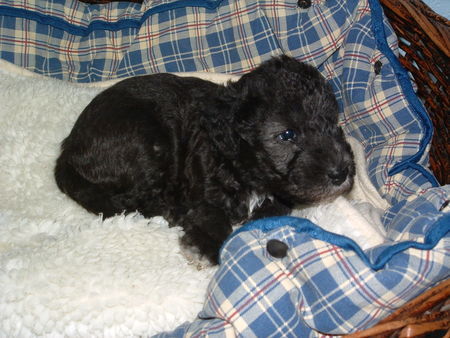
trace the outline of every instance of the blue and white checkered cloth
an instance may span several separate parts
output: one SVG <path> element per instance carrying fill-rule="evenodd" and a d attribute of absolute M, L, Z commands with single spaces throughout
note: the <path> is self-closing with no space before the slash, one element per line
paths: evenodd
<path fill-rule="evenodd" d="M 0 0 L 0 58 L 37 73 L 73 82 L 93 82 L 151 73 L 198 71 L 243 74 L 272 56 L 284 53 L 316 66 L 332 85 L 341 109 L 340 122 L 346 133 L 358 139 L 364 146 L 370 178 L 382 196 L 391 205 L 382 218 L 390 241 L 364 252 L 348 238 L 326 232 L 306 220 L 287 217 L 261 220 L 247 225 L 231 236 L 222 249 L 220 267 L 210 284 L 204 308 L 198 319 L 162 336 L 192 336 L 299 337 L 346 333 L 370 327 L 394 310 L 450 274 L 450 214 L 440 211 L 442 205 L 450 199 L 450 186 L 440 187 L 428 168 L 428 149 L 432 134 L 432 125 L 422 105 L 415 95 L 408 76 L 397 59 L 397 40 L 377 0 L 313 0 L 309 8 L 299 8 L 296 1 L 266 0 L 148 0 L 141 4 L 118 2 L 101 5 L 88 5 L 75 0 Z M 267 242 L 272 239 L 282 241 L 289 247 L 285 258 L 274 258 L 268 253 Z"/>

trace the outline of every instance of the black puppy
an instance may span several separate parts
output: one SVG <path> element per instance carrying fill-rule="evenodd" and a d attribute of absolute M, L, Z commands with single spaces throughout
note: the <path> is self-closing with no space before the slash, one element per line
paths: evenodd
<path fill-rule="evenodd" d="M 173 225 L 183 226 L 185 233 L 182 242 L 186 245 L 196 247 L 213 262 L 217 263 L 219 248 L 232 230 L 232 225 L 260 217 L 288 214 L 294 205 L 328 199 L 348 191 L 352 186 L 355 169 L 351 149 L 338 125 L 338 106 L 331 88 L 316 69 L 286 56 L 271 59 L 233 83 L 223 86 L 196 78 L 157 74 L 127 79 L 100 93 L 83 111 L 70 134 L 64 141 L 55 171 L 56 181 L 60 189 L 89 211 L 109 217 L 119 213 L 139 211 L 146 217 L 162 215 Z"/>

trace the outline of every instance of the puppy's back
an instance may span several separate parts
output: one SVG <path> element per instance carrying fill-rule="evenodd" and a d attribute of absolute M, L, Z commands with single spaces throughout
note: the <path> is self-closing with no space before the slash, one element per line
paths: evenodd
<path fill-rule="evenodd" d="M 187 124 L 192 124 L 198 121 L 198 110 L 193 106 L 202 97 L 209 97 L 217 88 L 216 84 L 196 78 L 183 78 L 168 74 L 157 74 L 127 79 L 120 82 L 96 96 L 80 115 L 68 137 L 63 141 L 62 150 L 55 169 L 55 178 L 59 188 L 89 211 L 108 217 L 120 212 L 138 210 L 147 215 L 153 213 L 147 199 L 152 195 L 156 201 L 160 193 L 168 188 L 165 185 L 172 181 L 182 166 L 182 159 L 178 158 L 180 143 L 186 138 Z M 165 206 L 154 206 L 155 211 Z"/>

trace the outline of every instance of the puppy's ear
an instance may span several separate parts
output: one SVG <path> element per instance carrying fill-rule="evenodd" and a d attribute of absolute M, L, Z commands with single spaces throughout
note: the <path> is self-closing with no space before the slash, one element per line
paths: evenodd
<path fill-rule="evenodd" d="M 236 83 L 230 83 L 227 88 L 232 98 L 232 111 L 234 127 L 234 131 L 238 134 L 241 140 L 243 140 L 250 145 L 254 145 L 254 139 L 256 138 L 257 126 L 263 123 L 263 116 L 260 115 L 267 107 L 266 103 L 268 95 L 267 90 L 267 84 L 263 75 L 256 70 L 243 76 Z"/>
<path fill-rule="evenodd" d="M 235 158 L 239 150 L 240 137 L 235 128 L 235 110 L 234 108 L 236 99 L 229 91 L 225 89 L 222 94 L 218 97 L 211 98 L 208 105 L 204 105 L 201 117 L 201 122 L 203 126 L 207 131 L 212 141 L 225 157 L 230 159 Z"/>
<path fill-rule="evenodd" d="M 253 72 L 243 76 L 236 82 L 230 82 L 226 87 L 222 87 L 218 94 L 210 98 L 209 102 L 202 107 L 202 124 L 207 131 L 213 142 L 227 158 L 234 159 L 241 149 L 242 142 L 252 144 L 251 139 L 252 131 L 254 128 L 255 118 L 254 113 L 256 106 L 260 104 L 260 98 L 265 85 L 263 77 Z"/>

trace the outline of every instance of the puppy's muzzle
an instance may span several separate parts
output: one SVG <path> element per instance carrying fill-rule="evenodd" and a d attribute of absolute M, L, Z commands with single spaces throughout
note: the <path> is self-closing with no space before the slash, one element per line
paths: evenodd
<path fill-rule="evenodd" d="M 333 185 L 339 186 L 346 181 L 347 178 L 349 173 L 349 169 L 348 167 L 344 167 L 342 168 L 337 168 L 333 169 L 328 172 L 328 176 L 330 179 Z"/>

